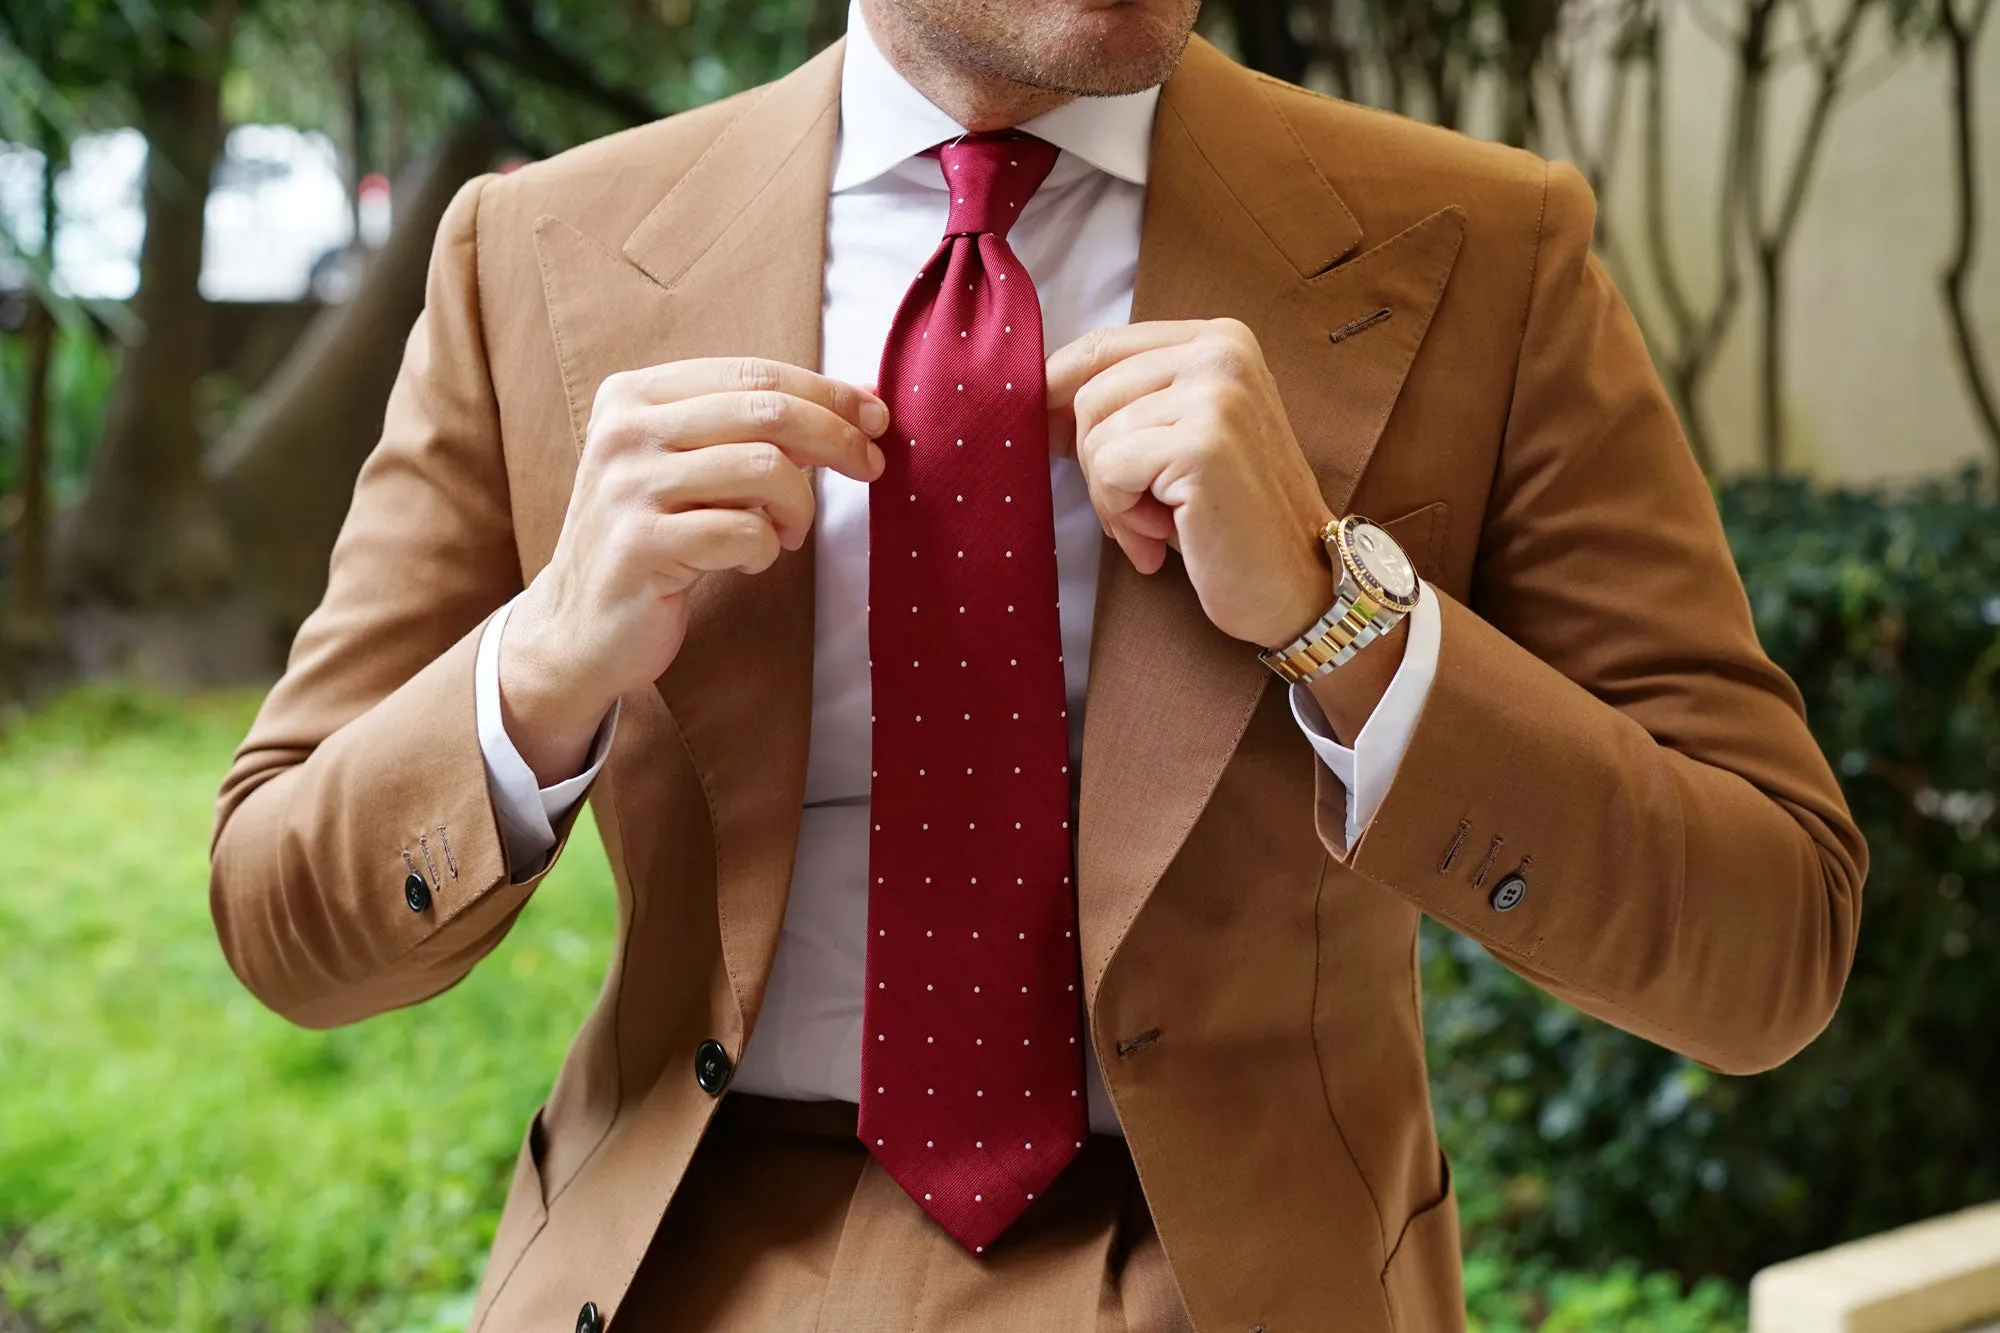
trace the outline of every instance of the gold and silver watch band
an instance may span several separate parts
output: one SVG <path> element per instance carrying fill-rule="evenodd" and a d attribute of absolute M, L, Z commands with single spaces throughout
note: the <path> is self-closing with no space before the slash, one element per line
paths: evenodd
<path fill-rule="evenodd" d="M 1283 647 L 1259 652 L 1260 660 L 1288 683 L 1306 682 L 1325 675 L 1345 663 L 1376 638 L 1389 631 L 1407 613 L 1381 606 L 1345 577 L 1333 606 L 1298 638 Z"/>
<path fill-rule="evenodd" d="M 1353 514 L 1328 520 L 1317 534 L 1330 556 L 1337 575 L 1335 602 L 1325 614 L 1289 645 L 1260 652 L 1260 659 L 1286 682 L 1295 684 L 1321 678 L 1348 661 L 1371 642 L 1390 630 L 1417 605 L 1422 585 L 1406 553 L 1384 529 L 1362 517 Z"/>

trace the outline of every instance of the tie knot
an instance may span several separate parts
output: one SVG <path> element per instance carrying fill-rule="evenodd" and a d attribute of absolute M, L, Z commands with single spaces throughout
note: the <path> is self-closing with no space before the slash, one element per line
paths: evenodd
<path fill-rule="evenodd" d="M 941 169 L 951 197 L 947 234 L 991 233 L 1004 237 L 1053 166 L 1059 150 L 1043 140 L 1015 131 L 992 135 L 971 135 L 937 148 Z"/>

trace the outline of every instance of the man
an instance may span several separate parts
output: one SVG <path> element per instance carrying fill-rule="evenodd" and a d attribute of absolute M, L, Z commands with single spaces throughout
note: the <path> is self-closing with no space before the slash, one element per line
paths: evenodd
<path fill-rule="evenodd" d="M 502 939 L 590 795 L 621 894 L 612 974 L 525 1139 L 473 1322 L 475 1328 L 1435 1330 L 1461 1327 L 1455 1201 L 1429 1116 L 1418 1012 L 1415 928 L 1429 912 L 1574 1005 L 1730 1073 L 1768 1068 L 1810 1041 L 1835 1007 L 1853 947 L 1866 854 L 1784 676 L 1760 652 L 1712 505 L 1626 311 L 1589 250 L 1594 208 L 1574 170 L 1276 84 L 1188 38 L 1197 0 L 858 0 L 847 40 L 774 85 L 465 188 L 442 225 L 424 314 L 332 564 L 330 585 L 222 788 L 211 897 L 223 948 L 248 987 L 298 1023 L 342 1024 L 446 990 Z"/>

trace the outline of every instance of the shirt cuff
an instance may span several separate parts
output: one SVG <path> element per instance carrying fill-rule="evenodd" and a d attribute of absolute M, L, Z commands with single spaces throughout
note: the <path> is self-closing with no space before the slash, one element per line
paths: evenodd
<path fill-rule="evenodd" d="M 583 773 L 543 789 L 505 730 L 500 699 L 498 657 L 501 636 L 514 604 L 511 600 L 492 616 L 481 636 L 475 665 L 475 701 L 476 723 L 490 793 L 515 883 L 539 872 L 557 841 L 555 826 L 571 813 L 607 758 L 621 706 L 616 703 L 597 729 Z"/>
<path fill-rule="evenodd" d="M 1403 659 L 1382 698 L 1350 748 L 1339 743 L 1307 683 L 1293 684 L 1289 697 L 1293 715 L 1318 757 L 1347 790 L 1346 845 L 1352 848 L 1382 802 L 1399 767 L 1435 677 L 1443 614 L 1427 583 L 1408 617 L 1408 636 Z"/>

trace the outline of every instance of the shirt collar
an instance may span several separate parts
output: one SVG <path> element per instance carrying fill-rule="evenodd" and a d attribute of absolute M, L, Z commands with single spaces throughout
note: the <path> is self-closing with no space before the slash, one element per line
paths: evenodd
<path fill-rule="evenodd" d="M 832 183 L 834 193 L 867 183 L 936 144 L 964 135 L 965 129 L 916 90 L 889 61 L 869 33 L 858 0 L 850 4 L 840 95 L 841 125 Z M 1156 87 L 1120 97 L 1077 98 L 1022 124 L 1019 129 L 1043 139 L 1101 171 L 1140 186 L 1146 183 L 1153 120 L 1160 89 Z"/>

